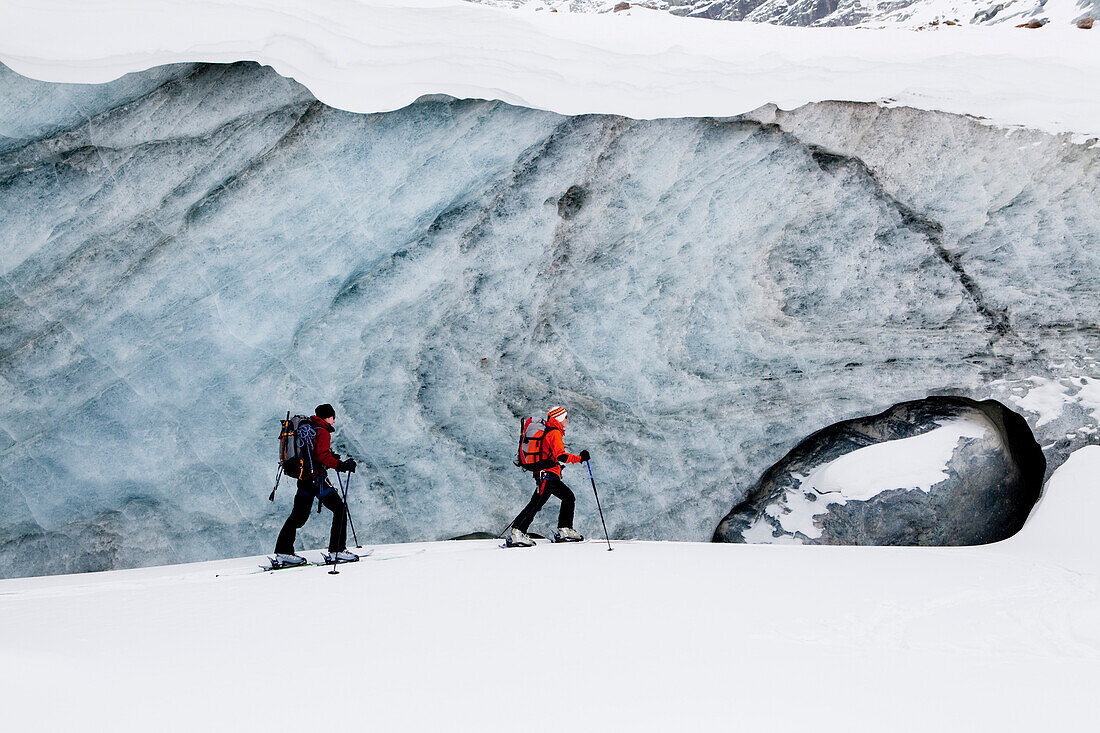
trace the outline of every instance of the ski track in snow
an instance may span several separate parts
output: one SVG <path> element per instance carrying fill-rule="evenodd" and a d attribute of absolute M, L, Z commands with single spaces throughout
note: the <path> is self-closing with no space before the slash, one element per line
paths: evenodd
<path fill-rule="evenodd" d="M 223 0 L 193 5 L 151 0 L 138 8 L 106 1 L 47 0 L 8 7 L 0 31 L 0 61 L 24 75 L 59 82 L 105 82 L 128 72 L 174 62 L 255 60 L 303 83 L 325 104 L 358 113 L 399 109 L 423 95 L 442 93 L 461 98 L 499 99 L 508 103 L 569 114 L 614 113 L 639 118 L 736 115 L 773 102 L 786 109 L 821 100 L 869 101 L 978 116 L 999 124 L 1027 126 L 1055 133 L 1076 133 L 1080 140 L 1100 136 L 1100 60 L 1093 35 L 1070 26 L 1028 31 L 1002 27 L 951 28 L 951 32 L 925 33 L 899 29 L 803 28 L 682 18 L 656 11 L 592 15 L 499 9 L 453 0 L 363 0 L 356 2 L 289 0 Z"/>

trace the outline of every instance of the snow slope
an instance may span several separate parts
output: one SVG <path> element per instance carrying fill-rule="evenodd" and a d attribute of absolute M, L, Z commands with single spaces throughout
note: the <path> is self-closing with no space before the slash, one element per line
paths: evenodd
<path fill-rule="evenodd" d="M 308 2 L 304 0 L 217 0 L 194 5 L 155 0 L 136 6 L 106 1 L 51 0 L 10 6 L 0 30 L 0 61 L 27 77 L 63 82 L 103 82 L 129 72 L 173 62 L 257 60 L 303 83 L 324 103 L 350 111 L 371 112 L 397 109 L 425 94 L 444 93 L 460 98 L 499 99 L 513 104 L 569 114 L 604 112 L 640 118 L 735 115 L 771 102 L 787 109 L 818 100 L 876 101 L 980 116 L 1005 124 L 1100 137 L 1100 60 L 1093 35 L 1065 25 L 1025 33 L 1012 28 L 956 28 L 944 33 L 918 33 L 905 30 L 807 29 L 680 18 L 656 11 L 598 15 L 537 13 L 484 7 L 455 0 L 377 0 Z"/>
<path fill-rule="evenodd" d="M 468 730 L 494 728 L 605 730 L 790 730 L 809 725 L 818 730 L 1087 730 L 1100 713 L 1093 687 L 1100 671 L 1100 559 L 1090 529 L 1100 508 L 1100 445 L 1080 449 L 1053 475 L 1029 525 L 1011 541 L 973 548 L 876 548 L 650 543 L 619 543 L 611 554 L 598 542 L 502 552 L 493 541 L 380 546 L 372 557 L 331 576 L 321 567 L 255 574 L 256 558 L 96 574 L 0 581 L 0 686 L 5 692 L 5 718 L 13 730 L 282 730 L 352 725 L 357 730 Z"/>

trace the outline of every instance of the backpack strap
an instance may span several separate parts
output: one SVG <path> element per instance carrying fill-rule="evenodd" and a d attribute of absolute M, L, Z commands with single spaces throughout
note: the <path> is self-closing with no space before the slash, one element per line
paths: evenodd
<path fill-rule="evenodd" d="M 549 434 L 554 431 L 561 432 L 563 436 L 564 434 L 560 427 L 550 427 L 548 425 L 544 432 L 540 441 L 540 454 L 544 452 L 545 443 Z M 547 456 L 542 462 L 550 461 L 550 465 L 545 467 L 550 467 L 557 464 L 556 456 Z"/>

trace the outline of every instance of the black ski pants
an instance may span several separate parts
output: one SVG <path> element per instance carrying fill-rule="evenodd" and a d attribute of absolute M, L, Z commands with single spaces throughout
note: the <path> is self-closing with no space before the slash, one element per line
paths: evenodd
<path fill-rule="evenodd" d="M 533 519 L 546 503 L 551 495 L 556 496 L 561 500 L 561 505 L 558 518 L 558 528 L 567 527 L 572 528 L 573 524 L 575 503 L 575 497 L 572 491 L 555 473 L 543 472 L 536 478 L 537 487 L 528 504 L 513 521 L 512 526 L 525 533 L 527 532 Z"/>
<path fill-rule="evenodd" d="M 309 517 L 318 494 L 317 484 L 313 481 L 303 481 L 299 480 L 292 511 L 278 535 L 275 552 L 279 554 L 294 554 L 294 544 L 297 530 L 304 526 Z M 320 500 L 323 506 L 331 510 L 333 514 L 328 552 L 335 553 L 346 549 L 347 513 L 345 505 L 335 489 L 330 489 Z"/>

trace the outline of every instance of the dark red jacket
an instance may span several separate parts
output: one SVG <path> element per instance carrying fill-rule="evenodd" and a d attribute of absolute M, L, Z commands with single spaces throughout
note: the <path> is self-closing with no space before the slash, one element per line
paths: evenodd
<path fill-rule="evenodd" d="M 331 434 L 334 429 L 323 419 L 315 415 L 310 418 L 316 430 L 314 458 L 322 466 L 335 469 L 339 463 L 340 457 L 331 451 Z M 316 473 L 324 473 L 319 465 Z"/>

